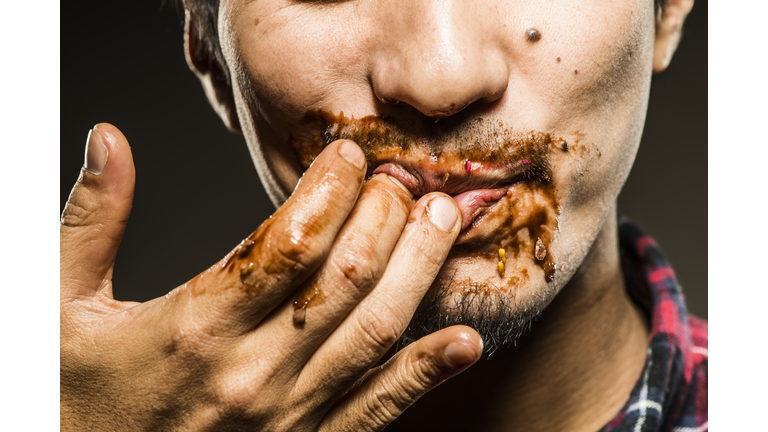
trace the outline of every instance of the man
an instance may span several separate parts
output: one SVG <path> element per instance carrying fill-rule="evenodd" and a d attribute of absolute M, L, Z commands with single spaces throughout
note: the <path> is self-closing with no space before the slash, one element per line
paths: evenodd
<path fill-rule="evenodd" d="M 650 2 L 545 4 L 392 3 L 187 3 L 187 59 L 202 81 L 210 100 L 229 128 L 243 131 L 260 175 L 279 211 L 223 260 L 167 296 L 141 305 L 111 300 L 111 269 L 131 204 L 134 170 L 125 138 L 112 125 L 98 125 L 89 136 L 84 172 L 62 216 L 62 424 L 101 429 L 239 428 L 286 429 L 382 429 L 431 388 L 477 362 L 482 351 L 493 355 L 428 395 L 391 426 L 403 428 L 525 430 L 696 427 L 706 425 L 706 367 L 703 323 L 688 324 L 678 296 L 653 285 L 670 281 L 646 237 L 623 228 L 624 270 L 620 262 L 615 200 L 632 163 L 643 125 L 651 71 L 661 71 L 669 64 L 690 2 L 678 1 L 657 12 Z M 404 331 L 404 348 L 380 368 L 371 369 Z"/>

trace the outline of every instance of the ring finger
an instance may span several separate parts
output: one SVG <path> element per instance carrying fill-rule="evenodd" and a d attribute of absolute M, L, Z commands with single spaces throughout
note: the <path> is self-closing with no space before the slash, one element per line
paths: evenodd
<path fill-rule="evenodd" d="M 270 337 L 270 343 L 277 343 L 284 348 L 281 352 L 291 354 L 286 360 L 294 364 L 296 368 L 285 368 L 285 370 L 299 370 L 323 341 L 375 285 L 383 274 L 391 253 L 402 233 L 413 205 L 412 195 L 400 182 L 384 174 L 379 174 L 372 177 L 364 186 L 357 204 L 339 232 L 327 258 L 319 268 L 298 291 L 297 295 L 287 300 L 269 317 L 261 323 L 259 335 Z"/>

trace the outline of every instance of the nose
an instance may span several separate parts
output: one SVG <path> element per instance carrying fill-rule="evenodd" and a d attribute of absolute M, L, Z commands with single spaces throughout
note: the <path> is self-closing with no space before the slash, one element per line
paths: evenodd
<path fill-rule="evenodd" d="M 488 31 L 489 25 L 472 11 L 483 8 L 472 7 L 471 1 L 449 0 L 428 0 L 408 2 L 388 2 L 400 5 L 389 14 L 390 19 L 382 29 L 381 48 L 372 65 L 370 77 L 375 95 L 381 102 L 390 104 L 402 102 L 410 105 L 429 117 L 444 118 L 459 112 L 474 102 L 480 100 L 491 102 L 500 98 L 506 90 L 509 78 L 509 72 L 501 46 Z"/>

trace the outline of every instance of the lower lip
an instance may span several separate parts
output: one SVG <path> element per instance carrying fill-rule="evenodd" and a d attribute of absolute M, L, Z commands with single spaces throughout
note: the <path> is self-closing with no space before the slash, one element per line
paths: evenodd
<path fill-rule="evenodd" d="M 492 205 L 506 195 L 508 187 L 503 188 L 487 189 L 480 189 L 464 192 L 453 197 L 461 212 L 462 216 L 462 226 L 461 230 L 465 231 L 472 223 L 484 210 Z"/>
<path fill-rule="evenodd" d="M 511 185 L 499 188 L 487 189 L 477 189 L 464 192 L 456 195 L 452 197 L 456 203 L 462 215 L 462 233 L 467 230 L 475 219 L 483 213 L 488 208 L 505 196 Z M 410 173 L 398 166 L 393 164 L 387 163 L 376 168 L 372 174 L 385 173 L 396 178 L 408 188 L 412 190 L 416 188 L 418 184 L 417 180 Z"/>

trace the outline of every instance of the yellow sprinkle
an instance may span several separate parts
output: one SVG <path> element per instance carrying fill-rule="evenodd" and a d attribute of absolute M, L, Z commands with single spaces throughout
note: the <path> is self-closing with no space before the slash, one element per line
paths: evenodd
<path fill-rule="evenodd" d="M 501 277 L 504 277 L 504 263 L 501 261 L 499 261 L 498 266 L 499 272 Z"/>
<path fill-rule="evenodd" d="M 499 249 L 499 254 L 501 262 L 504 263 L 506 262 L 505 252 L 506 251 L 502 248 Z"/>

